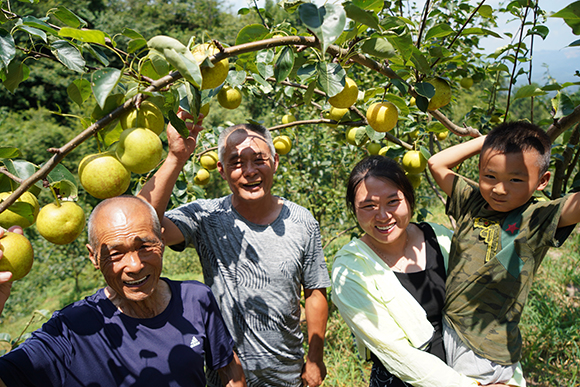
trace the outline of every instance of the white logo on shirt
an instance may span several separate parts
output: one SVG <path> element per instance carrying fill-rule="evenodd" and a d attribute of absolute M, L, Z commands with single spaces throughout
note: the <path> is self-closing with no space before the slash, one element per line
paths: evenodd
<path fill-rule="evenodd" d="M 196 337 L 194 336 L 193 336 L 190 343 L 190 348 L 193 348 L 199 345 L 200 345 L 200 343 Z"/>

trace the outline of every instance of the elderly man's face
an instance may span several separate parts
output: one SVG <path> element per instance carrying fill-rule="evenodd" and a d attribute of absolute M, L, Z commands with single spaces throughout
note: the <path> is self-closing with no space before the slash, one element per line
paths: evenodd
<path fill-rule="evenodd" d="M 110 206 L 99 213 L 94 223 L 98 244 L 96 251 L 90 251 L 90 257 L 96 267 L 100 269 L 110 289 L 125 301 L 132 302 L 142 301 L 153 294 L 157 288 L 162 268 L 162 259 L 164 248 L 163 242 L 154 233 L 151 215 L 146 206 L 132 201 L 119 206 Z"/>
<path fill-rule="evenodd" d="M 272 155 L 268 146 L 264 138 L 256 133 L 240 129 L 231 133 L 227 138 L 225 146 L 224 159 L 224 163 L 218 163 L 218 169 L 222 177 L 227 181 L 236 201 L 253 201 L 262 199 L 270 195 L 273 182 L 273 177 L 278 165 L 278 155 Z"/>

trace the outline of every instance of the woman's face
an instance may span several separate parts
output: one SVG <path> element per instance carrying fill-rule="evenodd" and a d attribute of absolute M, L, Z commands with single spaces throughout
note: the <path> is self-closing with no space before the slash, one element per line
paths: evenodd
<path fill-rule="evenodd" d="M 358 223 L 368 236 L 380 244 L 390 244 L 399 240 L 402 235 L 406 238 L 406 229 L 412 217 L 410 206 L 402 191 L 390 181 L 372 177 L 368 177 L 360 183 L 356 191 L 354 204 Z"/>

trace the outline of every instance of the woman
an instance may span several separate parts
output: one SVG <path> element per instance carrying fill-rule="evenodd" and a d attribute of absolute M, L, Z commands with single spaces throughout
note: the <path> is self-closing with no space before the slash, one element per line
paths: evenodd
<path fill-rule="evenodd" d="M 335 258 L 332 271 L 332 299 L 354 334 L 361 354 L 370 352 L 373 365 L 369 387 L 404 386 L 476 386 L 477 382 L 456 372 L 444 363 L 445 355 L 442 339 L 441 313 L 445 297 L 445 262 L 443 245 L 449 246 L 451 232 L 441 226 L 425 223 L 411 223 L 415 204 L 413 188 L 398 164 L 391 159 L 381 156 L 371 156 L 358 163 L 352 171 L 348 182 L 346 198 L 348 206 L 355 216 L 364 233 L 360 239 L 355 238 L 338 252 Z"/>

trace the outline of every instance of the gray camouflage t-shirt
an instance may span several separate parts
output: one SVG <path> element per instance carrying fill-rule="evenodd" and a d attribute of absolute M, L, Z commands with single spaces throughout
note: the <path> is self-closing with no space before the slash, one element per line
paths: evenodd
<path fill-rule="evenodd" d="M 199 200 L 170 211 L 165 214 L 181 231 L 185 239 L 184 243 L 170 247 L 180 251 L 189 246 L 196 247 L 203 269 L 204 281 L 210 287 L 218 302 L 226 324 L 235 341 L 238 354 L 246 374 L 248 386 L 300 386 L 304 352 L 302 348 L 303 337 L 300 327 L 300 308 L 301 288 L 316 289 L 331 286 L 322 250 L 318 223 L 306 209 L 286 200 L 277 219 L 269 225 L 254 224 L 241 217 L 231 205 L 231 195 L 219 199 Z M 221 384 L 217 375 L 208 375 L 208 385 Z"/>

